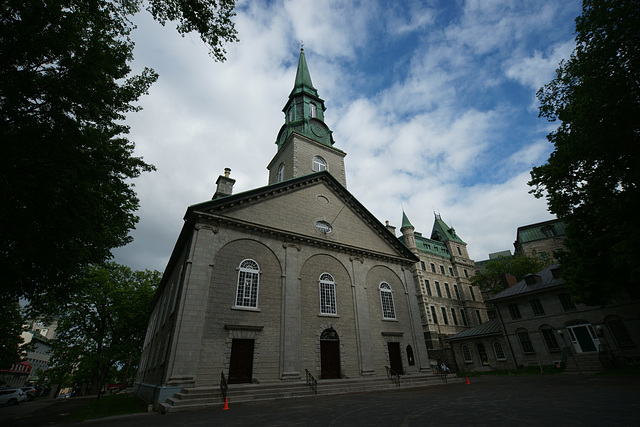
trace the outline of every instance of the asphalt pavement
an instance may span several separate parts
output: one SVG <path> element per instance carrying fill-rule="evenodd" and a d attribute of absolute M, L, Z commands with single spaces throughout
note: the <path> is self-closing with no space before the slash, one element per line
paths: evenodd
<path fill-rule="evenodd" d="M 640 426 L 640 377 L 560 375 L 539 376 L 493 376 L 471 377 L 470 384 L 458 383 L 407 390 L 387 391 L 256 402 L 234 403 L 230 400 L 228 411 L 220 407 L 190 412 L 165 414 L 152 413 L 113 417 L 82 423 L 94 426 L 218 426 L 250 425 L 271 426 L 491 426 Z M 11 426 L 62 425 L 65 419 L 53 415 L 63 413 L 77 397 L 60 402 L 54 402 L 48 407 L 52 415 L 50 419 L 42 418 L 47 410 L 33 411 L 34 417 L 29 416 L 28 406 L 38 401 L 22 404 L 23 415 L 13 417 L 5 411 L 16 407 L 0 408 L 0 425 Z"/>

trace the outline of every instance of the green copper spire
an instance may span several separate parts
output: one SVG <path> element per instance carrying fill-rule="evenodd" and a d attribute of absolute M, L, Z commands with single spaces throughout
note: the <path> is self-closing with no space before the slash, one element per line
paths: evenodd
<path fill-rule="evenodd" d="M 409 220 L 404 211 L 403 210 L 403 215 L 401 229 L 411 227 L 415 228 L 414 227 Z"/>
<path fill-rule="evenodd" d="M 318 94 L 312 83 L 310 75 L 306 61 L 304 51 L 301 47 L 294 87 L 290 95 L 290 97 L 300 93 L 305 93 L 318 98 Z"/>
<path fill-rule="evenodd" d="M 288 100 L 283 110 L 285 114 L 285 123 L 280 130 L 276 143 L 280 149 L 292 133 L 297 133 L 329 147 L 332 147 L 335 142 L 333 139 L 332 132 L 324 122 L 324 112 L 326 108 L 324 104 L 324 100 L 319 97 L 317 91 L 312 83 L 303 48 L 301 48 L 293 90 L 291 92 Z"/>
<path fill-rule="evenodd" d="M 436 240 L 441 242 L 454 241 L 460 243 L 466 244 L 456 233 L 454 228 L 447 225 L 441 218 L 440 214 L 435 214 L 435 218 L 431 236 L 431 239 Z"/>

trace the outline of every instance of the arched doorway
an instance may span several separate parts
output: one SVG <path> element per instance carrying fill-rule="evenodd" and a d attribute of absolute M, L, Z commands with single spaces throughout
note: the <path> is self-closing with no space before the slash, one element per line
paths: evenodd
<path fill-rule="evenodd" d="M 594 352 L 598 351 L 599 345 L 600 343 L 598 338 L 592 325 L 585 321 L 576 321 L 567 325 L 566 328 L 575 350 L 577 353 L 588 352 Z"/>
<path fill-rule="evenodd" d="M 321 379 L 330 379 L 341 378 L 340 371 L 340 350 L 339 337 L 336 331 L 331 327 L 323 331 L 320 337 L 321 363 Z"/>

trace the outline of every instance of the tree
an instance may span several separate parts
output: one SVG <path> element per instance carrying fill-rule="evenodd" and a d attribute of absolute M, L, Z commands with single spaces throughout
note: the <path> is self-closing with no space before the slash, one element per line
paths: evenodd
<path fill-rule="evenodd" d="M 638 292 L 640 268 L 640 172 L 640 0 L 584 0 L 581 16 L 576 19 L 576 47 L 570 58 L 559 65 L 555 79 L 541 89 L 537 95 L 541 103 L 540 116 L 561 123 L 548 137 L 555 147 L 546 164 L 532 168 L 530 185 L 534 187 L 531 191 L 536 197 L 546 197 L 549 209 L 567 224 L 565 245 L 568 250 L 561 258 L 564 280 L 578 301 L 589 304 L 600 304 L 626 286 L 632 292 Z"/>
<path fill-rule="evenodd" d="M 134 213 L 139 203 L 131 180 L 155 168 L 133 155 L 134 143 L 126 138 L 129 128 L 124 122 L 125 115 L 138 109 L 134 104 L 158 77 L 150 68 L 137 75 L 131 75 L 128 63 L 132 60 L 134 44 L 128 36 L 135 27 L 131 19 L 143 6 L 143 0 L 0 0 L 0 201 L 0 270 L 3 274 L 0 298 L 26 297 L 34 302 L 44 294 L 46 299 L 57 293 L 64 297 L 71 279 L 90 264 L 98 264 L 111 257 L 111 249 L 128 243 L 131 239 L 128 233 L 139 219 Z M 237 41 L 233 21 L 234 0 L 149 0 L 147 10 L 161 23 L 174 20 L 181 35 L 195 30 L 210 47 L 211 55 L 217 60 L 224 60 L 224 42 Z"/>
<path fill-rule="evenodd" d="M 47 313 L 58 318 L 57 334 L 52 347 L 52 364 L 55 372 L 71 373 L 74 382 L 86 382 L 91 384 L 91 394 L 98 394 L 111 372 L 118 371 L 121 375 L 121 380 L 127 381 L 136 370 L 142 349 L 149 318 L 149 311 L 155 290 L 160 281 L 161 275 L 158 271 L 133 271 L 127 267 L 110 262 L 102 266 L 90 266 L 85 269 L 83 275 L 74 280 L 73 285 L 77 291 L 65 303 L 58 306 L 51 304 Z"/>
<path fill-rule="evenodd" d="M 15 363 L 20 362 L 23 354 L 20 347 L 24 340 L 21 336 L 24 322 L 19 303 L 17 301 L 9 299 L 0 299 L 0 369 L 6 369 L 10 367 Z"/>
<path fill-rule="evenodd" d="M 477 273 L 471 278 L 471 282 L 489 295 L 493 295 L 505 289 L 506 287 L 504 279 L 505 275 L 514 275 L 517 281 L 521 280 L 528 274 L 533 274 L 552 264 L 552 258 L 547 256 L 545 257 L 531 257 L 519 254 L 511 257 L 503 257 L 489 261 L 485 266 L 482 271 Z"/>

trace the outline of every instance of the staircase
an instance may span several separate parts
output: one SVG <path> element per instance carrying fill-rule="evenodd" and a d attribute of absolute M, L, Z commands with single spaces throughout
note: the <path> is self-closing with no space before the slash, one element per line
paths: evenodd
<path fill-rule="evenodd" d="M 432 374 L 402 375 L 399 387 L 386 377 L 366 377 L 351 379 L 318 380 L 318 395 L 332 395 L 374 391 L 406 389 L 423 387 L 444 384 L 445 380 L 440 376 Z M 256 401 L 309 397 L 316 396 L 310 386 L 303 381 L 255 384 L 234 384 L 229 386 L 227 393 L 227 400 L 234 403 Z M 158 407 L 159 412 L 164 413 L 197 410 L 224 405 L 224 400 L 219 387 L 197 387 L 195 388 L 186 388 L 181 392 L 176 394 Z M 446 383 L 460 383 L 465 380 L 449 374 Z"/>
<path fill-rule="evenodd" d="M 566 362 L 565 373 L 580 374 L 593 374 L 601 371 L 604 369 L 600 360 L 598 352 L 591 352 L 589 353 L 575 353 L 567 357 Z"/>

